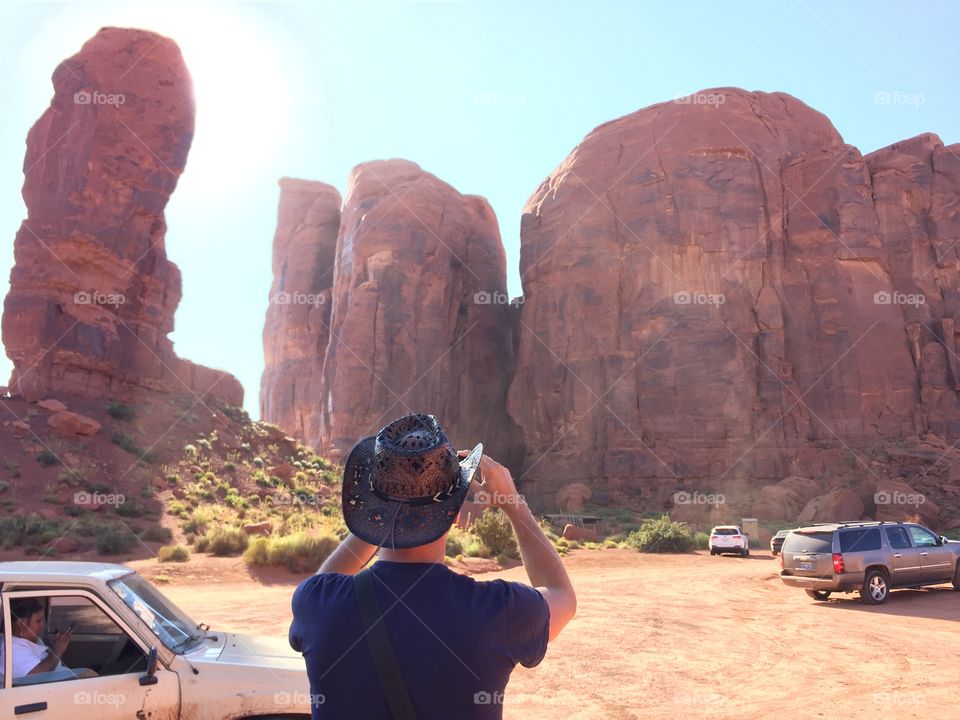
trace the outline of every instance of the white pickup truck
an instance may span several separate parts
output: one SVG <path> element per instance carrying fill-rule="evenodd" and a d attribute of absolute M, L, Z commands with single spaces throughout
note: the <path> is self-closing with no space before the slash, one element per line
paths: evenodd
<path fill-rule="evenodd" d="M 311 713 L 309 686 L 303 658 L 289 648 L 286 638 L 265 638 L 215 631 L 194 622 L 136 572 L 119 564 L 39 561 L 0 563 L 0 595 L 2 599 L 3 681 L 0 685 L 0 719 L 15 716 L 35 720 L 74 720 L 78 718 L 156 720 L 306 719 Z M 39 600 L 45 615 L 44 633 L 62 631 L 73 626 L 72 639 L 61 661 L 68 669 L 12 678 L 12 642 L 10 601 L 23 597 Z"/>

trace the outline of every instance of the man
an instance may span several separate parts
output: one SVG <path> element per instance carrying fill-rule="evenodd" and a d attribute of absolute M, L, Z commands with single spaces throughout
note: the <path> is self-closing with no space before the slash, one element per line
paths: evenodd
<path fill-rule="evenodd" d="M 51 648 L 42 643 L 41 638 L 45 622 L 43 605 L 35 598 L 15 598 L 10 601 L 10 610 L 12 621 L 13 679 L 33 674 L 66 669 L 60 660 L 71 640 L 73 630 L 69 629 L 62 634 L 56 634 Z M 5 671 L 3 666 L 4 652 L 4 641 L 0 637 L 0 686 L 2 686 Z"/>
<path fill-rule="evenodd" d="M 482 446 L 457 454 L 433 416 L 420 414 L 403 417 L 356 444 L 345 463 L 342 495 L 344 518 L 350 533 L 314 576 L 301 583 L 293 595 L 290 645 L 305 656 L 315 719 L 465 720 L 502 717 L 503 691 L 517 662 L 529 668 L 541 663 L 548 645 L 576 613 L 576 596 L 561 560 L 519 494 L 508 470 L 482 453 Z M 444 564 L 446 537 L 480 467 L 485 491 L 510 519 L 531 585 L 500 580 L 480 581 L 452 572 Z M 369 569 L 361 571 L 379 550 L 379 560 Z"/>

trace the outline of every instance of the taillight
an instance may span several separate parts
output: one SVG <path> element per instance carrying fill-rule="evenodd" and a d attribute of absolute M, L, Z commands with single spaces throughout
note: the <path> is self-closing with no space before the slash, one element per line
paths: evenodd
<path fill-rule="evenodd" d="M 834 553 L 832 556 L 833 566 L 834 572 L 838 574 L 844 573 L 845 570 L 844 561 L 841 553 Z"/>

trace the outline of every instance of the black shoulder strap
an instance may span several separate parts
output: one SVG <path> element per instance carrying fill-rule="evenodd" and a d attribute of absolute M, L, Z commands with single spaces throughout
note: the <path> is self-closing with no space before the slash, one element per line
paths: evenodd
<path fill-rule="evenodd" d="M 416 715 L 405 684 L 401 675 L 383 619 L 381 609 L 375 593 L 372 575 L 368 569 L 354 575 L 353 579 L 368 642 L 380 682 L 390 707 L 394 720 L 416 720 Z"/>

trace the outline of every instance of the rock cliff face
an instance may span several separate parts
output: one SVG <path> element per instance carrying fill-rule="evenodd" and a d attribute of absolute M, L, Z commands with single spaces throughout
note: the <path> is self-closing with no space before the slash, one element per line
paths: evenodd
<path fill-rule="evenodd" d="M 164 208 L 183 170 L 193 136 L 194 108 L 191 80 L 175 42 L 142 30 L 104 28 L 53 73 L 54 96 L 50 106 L 28 133 L 23 196 L 29 212 L 16 237 L 10 292 L 5 299 L 2 329 L 4 348 L 15 366 L 9 389 L 30 401 L 58 391 L 89 396 L 123 394 L 142 389 L 210 395 L 237 406 L 242 403 L 243 389 L 233 376 L 178 359 L 168 338 L 181 293 L 180 271 L 166 258 Z"/>
<path fill-rule="evenodd" d="M 280 183 L 281 191 L 278 224 L 273 245 L 273 281 L 264 330 L 265 368 L 261 383 L 260 409 L 261 416 L 303 439 L 309 438 L 315 441 L 320 438 L 320 410 L 323 400 L 321 377 L 329 332 L 331 290 L 337 239 L 340 223 L 341 196 L 336 189 L 323 183 L 284 178 Z"/>
<path fill-rule="evenodd" d="M 452 441 L 464 446 L 481 440 L 504 457 L 518 460 L 518 433 L 505 413 L 505 398 L 514 366 L 514 331 L 519 315 L 506 301 L 505 258 L 494 213 L 484 198 L 463 195 L 410 161 L 392 160 L 361 164 L 352 172 L 340 222 L 332 276 L 329 272 L 331 220 L 319 223 L 313 232 L 308 221 L 292 243 L 285 240 L 299 220 L 283 221 L 288 203 L 294 216 L 292 191 L 284 187 L 280 227 L 275 241 L 274 290 L 310 287 L 325 299 L 308 312 L 287 306 L 280 312 L 271 307 L 264 334 L 268 361 L 262 384 L 264 419 L 282 424 L 293 415 L 289 428 L 331 456 L 340 458 L 362 436 L 371 434 L 396 417 L 418 410 L 437 414 Z M 329 219 L 328 192 L 310 205 L 311 211 L 321 202 Z M 300 267 L 293 279 L 283 280 L 284 268 Z M 307 198 L 295 210 L 302 216 L 309 202 Z"/>
<path fill-rule="evenodd" d="M 465 441 L 483 439 L 512 466 L 524 492 L 541 508 L 612 504 L 672 511 L 678 519 L 726 521 L 753 513 L 767 520 L 905 515 L 887 499 L 926 493 L 928 515 L 940 514 L 944 482 L 960 479 L 960 415 L 957 325 L 960 308 L 960 146 L 945 147 L 934 134 L 913 138 L 865 156 L 844 141 L 826 117 L 790 96 L 721 88 L 641 110 L 596 128 L 541 185 L 527 203 L 521 225 L 522 305 L 470 302 L 505 296 L 503 257 L 493 212 L 480 198 L 464 197 L 409 162 L 362 164 L 353 174 L 341 219 L 326 329 L 312 326 L 296 350 L 281 350 L 303 369 L 303 382 L 265 375 L 264 397 L 276 392 L 320 418 L 292 423 L 306 438 L 335 453 L 410 408 L 435 412 Z M 325 257 L 306 274 L 326 272 Z"/>
<path fill-rule="evenodd" d="M 509 412 L 523 431 L 529 491 L 548 497 L 569 482 L 630 489 L 649 497 L 687 488 L 742 490 L 792 475 L 823 477 L 849 464 L 867 476 L 870 453 L 891 438 L 933 433 L 960 438 L 955 329 L 957 309 L 958 147 L 946 148 L 930 134 L 863 156 L 841 138 L 826 117 L 787 95 L 719 89 L 645 109 L 596 128 L 542 184 L 525 207 L 522 223 L 521 271 L 525 296 L 517 371 L 509 393 Z"/>

